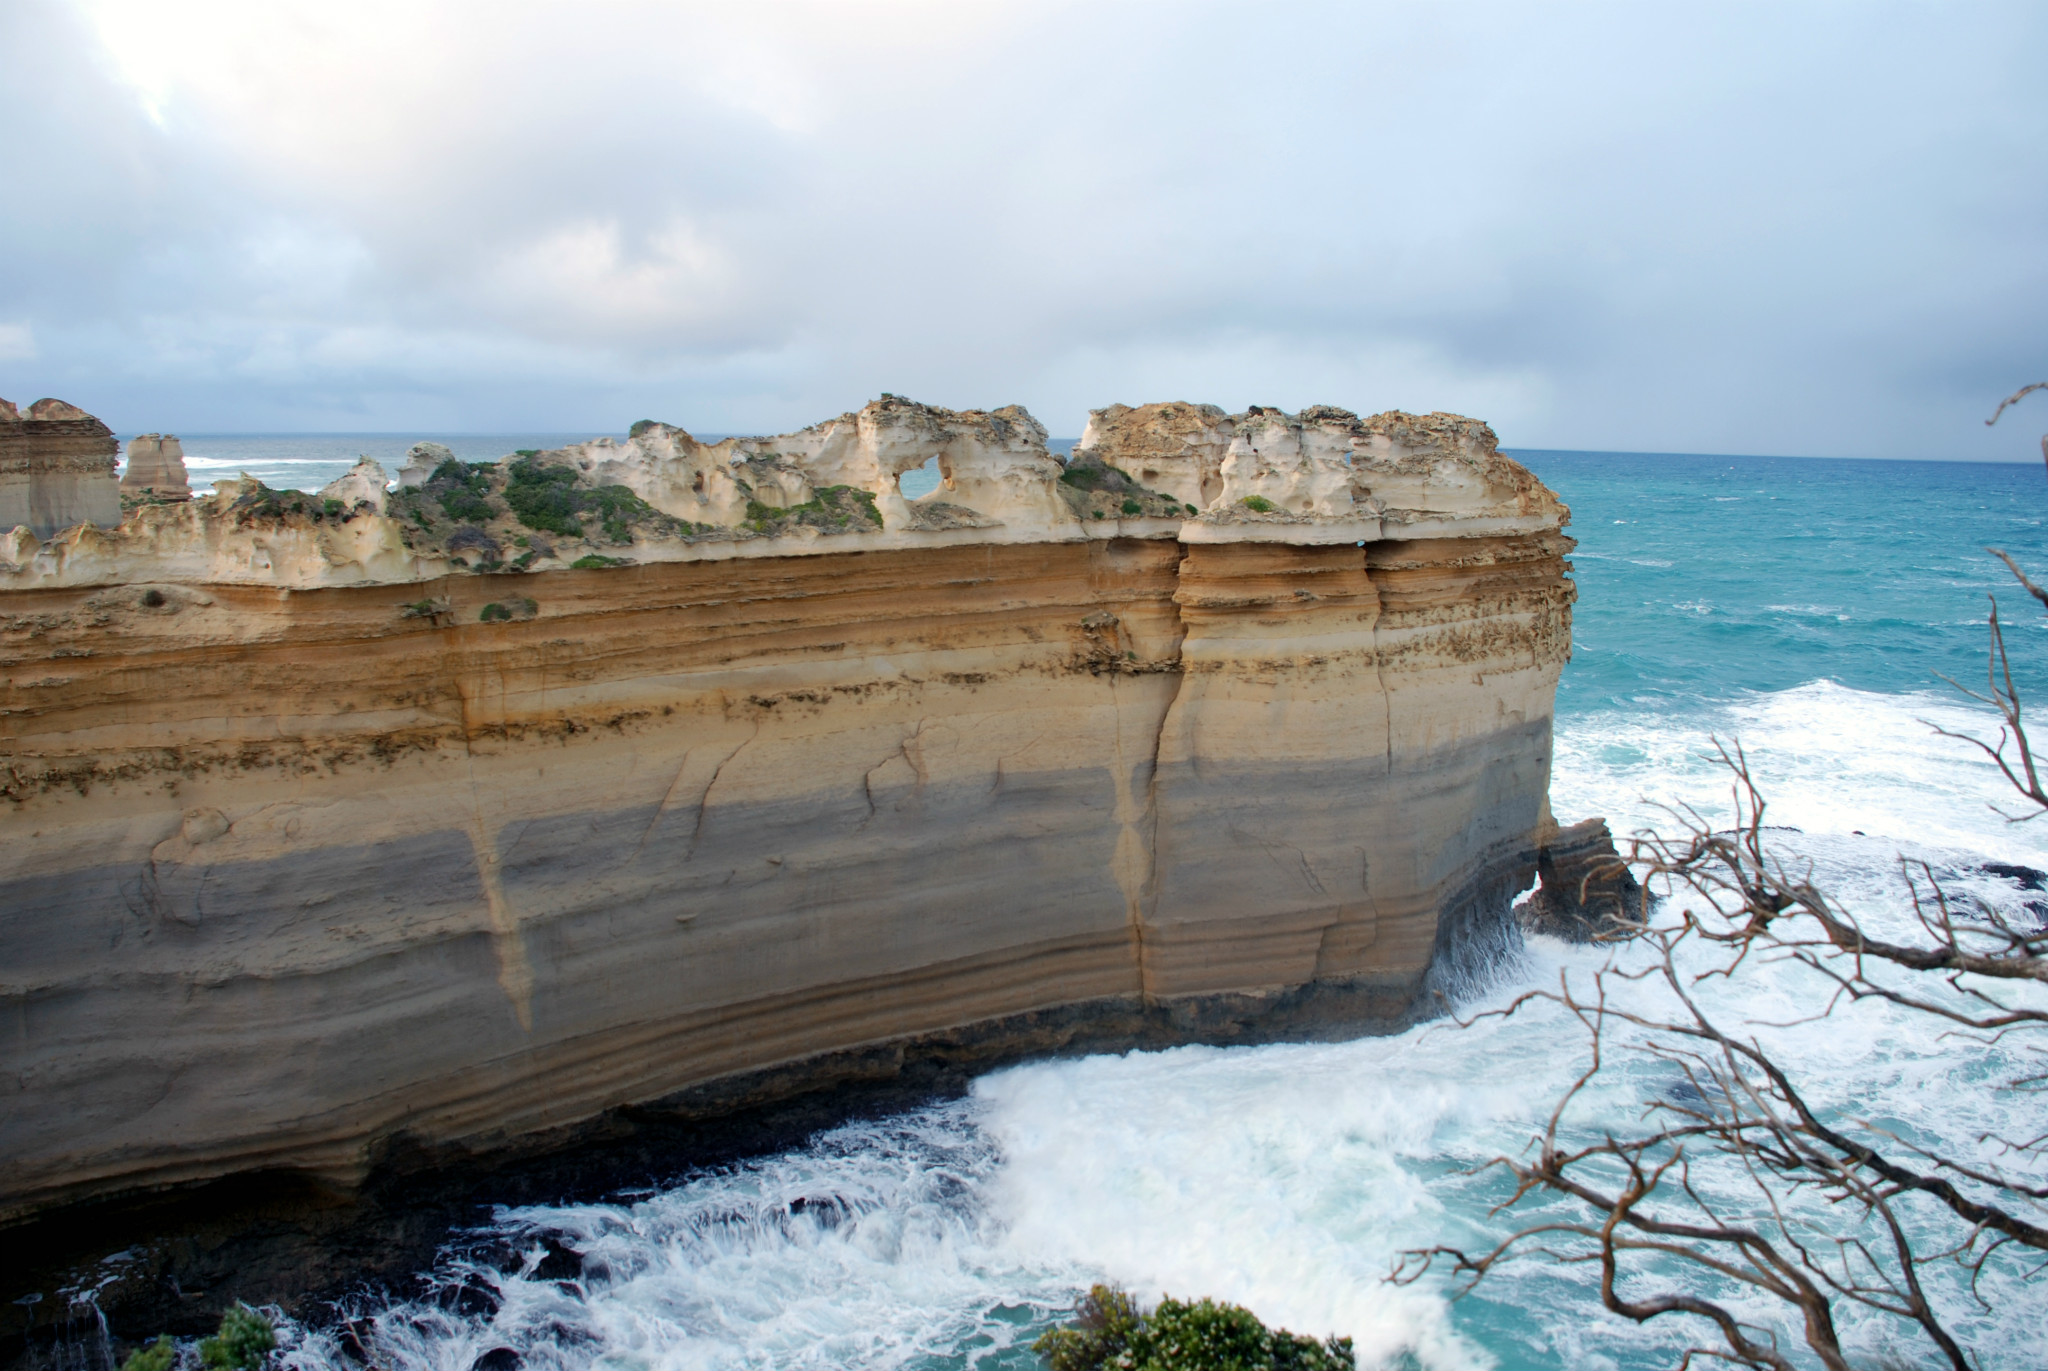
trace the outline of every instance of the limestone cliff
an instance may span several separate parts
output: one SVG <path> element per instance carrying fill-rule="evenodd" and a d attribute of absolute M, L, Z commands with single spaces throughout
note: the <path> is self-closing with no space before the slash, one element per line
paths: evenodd
<path fill-rule="evenodd" d="M 706 445 L 670 425 L 481 467 L 417 449 L 390 493 L 372 464 L 315 496 L 226 481 L 210 497 L 136 505 L 117 529 L 12 530 L 1 549 L 0 1000 L 7 1008 L 0 1218 L 110 1193 L 283 1168 L 353 1183 L 390 1138 L 477 1149 L 730 1078 L 831 1052 L 1040 1017 L 1230 1003 L 1234 1022 L 1415 1013 L 1434 954 L 1460 928 L 1503 926 L 1545 828 L 1553 688 L 1569 649 L 1568 512 L 1469 419 L 1171 406 L 1100 410 L 1068 463 L 1022 409 L 956 413 L 889 398 L 795 434 Z M 932 461 L 941 488 L 910 501 L 897 482 Z"/>
<path fill-rule="evenodd" d="M 119 492 L 124 496 L 180 500 L 188 498 L 191 493 L 180 440 L 174 435 L 151 433 L 132 438 L 127 446 L 126 459 L 119 484 Z"/>
<path fill-rule="evenodd" d="M 96 418 L 63 401 L 47 397 L 34 403 L 24 416 L 13 403 L 0 399 L 0 534 L 20 526 L 34 536 L 46 537 L 75 525 L 111 526 L 120 523 L 119 488 L 113 476 L 119 447 L 111 431 Z"/>

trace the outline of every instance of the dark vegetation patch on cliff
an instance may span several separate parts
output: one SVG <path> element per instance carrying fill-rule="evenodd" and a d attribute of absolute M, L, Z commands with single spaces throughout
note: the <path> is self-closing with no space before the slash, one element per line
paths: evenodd
<path fill-rule="evenodd" d="M 686 539 L 711 532 L 660 512 L 623 485 L 592 485 L 572 466 L 542 461 L 538 450 L 523 450 L 504 463 L 467 463 L 453 459 L 441 463 L 421 486 L 396 490 L 389 498 L 389 513 L 405 527 L 408 547 L 426 553 L 440 552 L 460 566 L 478 572 L 524 571 L 566 555 L 577 567 L 624 564 L 589 551 L 579 559 L 540 534 L 577 541 L 585 548 L 631 545 L 637 537 Z"/>
<path fill-rule="evenodd" d="M 1097 519 L 1147 517 L 1180 518 L 1195 515 L 1195 508 L 1141 484 L 1127 473 L 1090 452 L 1075 456 L 1066 464 L 1059 479 L 1060 494 L 1079 517 Z"/>
<path fill-rule="evenodd" d="M 537 614 L 538 603 L 531 597 L 523 597 L 504 602 L 486 603 L 479 612 L 479 621 L 484 622 L 506 622 L 531 619 Z"/>
<path fill-rule="evenodd" d="M 432 474 L 425 488 L 437 501 L 448 518 L 463 523 L 484 523 L 493 518 L 497 511 L 491 500 L 491 471 L 495 464 L 487 463 L 471 464 L 452 459 L 442 463 Z"/>
<path fill-rule="evenodd" d="M 834 485 L 815 490 L 811 500 L 799 505 L 778 508 L 750 498 L 744 528 L 758 534 L 773 535 L 801 527 L 810 527 L 826 533 L 855 533 L 880 531 L 883 526 L 873 493 L 846 485 Z"/>
<path fill-rule="evenodd" d="M 631 543 L 635 528 L 645 528 L 652 533 L 686 536 L 694 530 L 688 523 L 660 513 L 622 485 L 582 486 L 575 468 L 540 463 L 535 455 L 522 455 L 508 466 L 503 497 L 521 524 L 530 529 L 572 537 L 586 536 L 585 520 L 590 518 L 612 543 Z"/>
<path fill-rule="evenodd" d="M 325 498 L 294 489 L 274 489 L 252 480 L 248 489 L 230 505 L 230 511 L 238 524 L 244 526 L 256 523 L 272 523 L 286 526 L 344 522 L 356 512 L 337 499 Z"/>

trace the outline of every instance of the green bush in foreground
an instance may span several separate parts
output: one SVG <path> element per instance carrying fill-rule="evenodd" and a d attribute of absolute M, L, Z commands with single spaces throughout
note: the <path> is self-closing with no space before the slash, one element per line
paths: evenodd
<path fill-rule="evenodd" d="M 201 1341 L 198 1348 L 203 1365 L 218 1371 L 255 1371 L 277 1345 L 274 1329 L 267 1317 L 253 1310 L 239 1306 L 227 1311 L 216 1336 Z"/>
<path fill-rule="evenodd" d="M 131 1353 L 124 1363 L 121 1371 L 170 1371 L 176 1360 L 176 1349 L 169 1335 L 161 1335 L 153 1341 L 141 1346 Z"/>
<path fill-rule="evenodd" d="M 1043 1333 L 1032 1348 L 1055 1371 L 1355 1371 L 1355 1356 L 1350 1339 L 1332 1338 L 1319 1342 L 1279 1329 L 1269 1329 L 1246 1309 L 1205 1299 L 1192 1304 L 1167 1298 L 1148 1315 L 1121 1289 L 1097 1284 L 1082 1302 L 1072 1324 Z"/>
<path fill-rule="evenodd" d="M 258 1371 L 277 1344 L 274 1327 L 266 1315 L 242 1305 L 226 1311 L 216 1335 L 199 1341 L 197 1349 L 201 1363 L 212 1371 Z M 177 1348 L 169 1335 L 163 1335 L 135 1349 L 124 1362 L 121 1371 L 172 1371 L 178 1360 Z"/>

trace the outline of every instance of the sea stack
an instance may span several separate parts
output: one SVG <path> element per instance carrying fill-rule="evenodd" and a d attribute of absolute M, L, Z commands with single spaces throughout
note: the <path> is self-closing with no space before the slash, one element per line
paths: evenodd
<path fill-rule="evenodd" d="M 159 498 L 187 499 L 191 493 L 180 441 L 176 435 L 150 433 L 131 439 L 127 447 L 126 462 L 120 482 L 120 492 L 125 495 L 151 495 Z"/>
<path fill-rule="evenodd" d="M 61 400 L 47 398 L 37 401 L 23 417 L 12 404 L 0 399 L 0 533 L 24 525 L 40 540 L 84 523 L 113 528 L 121 522 L 118 485 L 114 477 L 119 447 L 110 429 L 95 417 Z"/>
<path fill-rule="evenodd" d="M 1538 843 L 1539 888 L 1515 908 L 1523 929 L 1580 943 L 1620 941 L 1638 934 L 1645 926 L 1650 905 L 1649 896 L 1615 846 L 1605 818 L 1594 817 L 1556 830 Z"/>

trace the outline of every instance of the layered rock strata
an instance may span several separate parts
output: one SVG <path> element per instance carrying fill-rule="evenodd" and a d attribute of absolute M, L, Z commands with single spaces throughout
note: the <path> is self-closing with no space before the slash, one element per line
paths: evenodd
<path fill-rule="evenodd" d="M 191 493 L 180 440 L 174 435 L 152 433 L 137 436 L 129 441 L 119 486 L 120 494 L 171 499 L 188 499 Z"/>
<path fill-rule="evenodd" d="M 83 526 L 116 527 L 121 521 L 119 487 L 114 475 L 119 447 L 111 431 L 96 418 L 63 401 L 47 398 L 34 403 L 25 416 L 11 403 L 0 399 L 0 535 L 19 527 L 35 539 L 49 538 L 62 530 Z"/>
<path fill-rule="evenodd" d="M 1294 1011 L 1384 1020 L 1425 1010 L 1431 961 L 1457 928 L 1503 925 L 1546 829 L 1552 695 L 1570 644 L 1564 507 L 1469 419 L 1156 406 L 1099 411 L 1071 462 L 1022 409 L 957 414 L 892 398 L 797 434 L 705 445 L 669 425 L 480 468 L 429 453 L 389 495 L 366 467 L 314 497 L 235 482 L 190 503 L 138 506 L 118 530 L 13 537 L 0 572 L 0 805 L 0 1001 L 7 1009 L 0 1218 L 116 1193 L 280 1169 L 351 1185 L 392 1141 L 478 1150 L 763 1070 L 798 1090 L 809 1061 L 973 1029 L 995 1042 L 1024 1022 L 1082 1022 L 1227 1001 L 1238 1025 Z M 931 462 L 941 488 L 908 501 L 900 476 Z"/>

